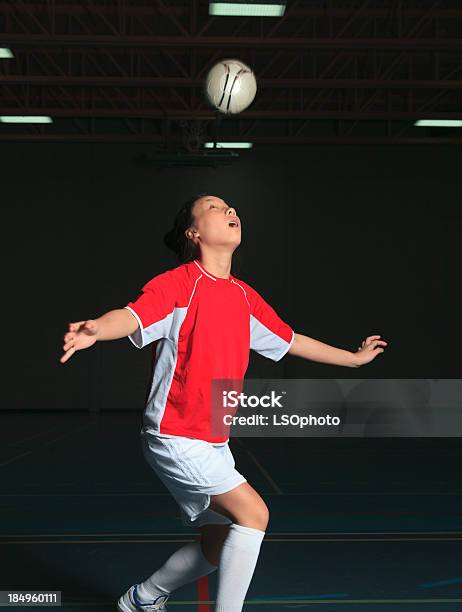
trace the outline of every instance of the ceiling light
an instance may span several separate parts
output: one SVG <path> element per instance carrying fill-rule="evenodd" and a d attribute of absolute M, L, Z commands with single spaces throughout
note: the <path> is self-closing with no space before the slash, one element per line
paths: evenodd
<path fill-rule="evenodd" d="M 422 127 L 462 127 L 462 120 L 449 120 L 427 119 L 419 120 L 414 123 L 415 126 Z"/>
<path fill-rule="evenodd" d="M 15 57 L 13 55 L 13 54 L 9 48 L 0 48 L 0 59 L 6 59 Z"/>
<path fill-rule="evenodd" d="M 208 142 L 204 143 L 204 148 L 228 148 L 232 149 L 237 148 L 252 148 L 253 143 L 247 142 Z"/>
<path fill-rule="evenodd" d="M 51 117 L 43 116 L 0 116 L 0 122 L 5 123 L 52 123 Z"/>
<path fill-rule="evenodd" d="M 275 17 L 284 15 L 286 4 L 286 0 L 254 0 L 250 1 L 242 0 L 231 0 L 227 2 L 218 2 L 213 0 L 209 0 L 209 14 L 216 16 L 254 16 Z"/>

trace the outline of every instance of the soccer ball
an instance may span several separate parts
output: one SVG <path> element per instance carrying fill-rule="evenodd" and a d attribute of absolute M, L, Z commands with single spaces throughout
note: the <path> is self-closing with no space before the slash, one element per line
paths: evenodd
<path fill-rule="evenodd" d="M 205 82 L 205 93 L 210 103 L 221 112 L 225 114 L 233 114 L 240 113 L 251 104 L 256 94 L 257 86 L 255 76 L 251 68 L 239 60 L 235 59 L 225 59 L 216 64 L 208 73 Z"/>

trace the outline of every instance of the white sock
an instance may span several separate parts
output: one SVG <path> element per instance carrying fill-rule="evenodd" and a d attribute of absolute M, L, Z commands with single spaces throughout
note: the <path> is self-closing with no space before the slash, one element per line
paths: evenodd
<path fill-rule="evenodd" d="M 239 525 L 232 522 L 229 528 L 229 532 L 224 542 L 219 562 L 217 580 L 217 591 L 215 612 L 240 612 L 254 572 L 265 531 Z"/>
<path fill-rule="evenodd" d="M 200 542 L 196 541 L 185 545 L 170 556 L 163 566 L 143 582 L 138 585 L 137 589 L 137 593 L 140 599 L 144 603 L 148 603 L 160 595 L 167 595 L 177 588 L 198 578 L 206 575 L 217 569 L 217 566 L 210 563 L 203 554 Z"/>

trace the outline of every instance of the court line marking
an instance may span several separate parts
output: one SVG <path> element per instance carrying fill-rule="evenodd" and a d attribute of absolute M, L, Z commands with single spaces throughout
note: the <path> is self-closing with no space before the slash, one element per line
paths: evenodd
<path fill-rule="evenodd" d="M 410 598 L 406 599 L 351 599 L 347 600 L 329 599 L 280 599 L 276 600 L 268 599 L 262 599 L 257 601 L 247 600 L 243 601 L 247 605 L 257 605 L 306 604 L 360 604 L 425 604 L 444 603 L 442 604 L 462 603 L 462 598 Z M 62 606 L 79 606 L 83 607 L 88 606 L 114 606 L 114 602 L 93 602 L 85 600 L 79 601 L 74 600 L 73 602 L 62 601 Z M 216 600 L 179 600 L 175 601 L 169 601 L 169 606 L 182 605 L 214 604 Z"/>
<path fill-rule="evenodd" d="M 197 594 L 199 601 L 203 600 L 207 600 L 210 598 L 209 585 L 208 575 L 204 575 L 206 576 L 199 577 L 196 582 L 197 590 Z M 206 604 L 202 604 L 198 603 L 198 612 L 210 612 L 210 607 Z"/>
<path fill-rule="evenodd" d="M 461 584 L 462 582 L 462 577 L 458 577 L 445 579 L 432 582 L 424 583 L 420 585 L 418 585 L 422 588 L 432 588 L 441 586 L 445 586 L 451 584 Z"/>
<path fill-rule="evenodd" d="M 56 425 L 56 426 L 43 432 L 34 434 L 34 435 L 26 437 L 14 442 L 7 443 L 5 446 L 14 446 L 19 445 L 25 442 L 50 433 L 54 431 L 59 428 L 60 428 L 60 425 Z"/>
<path fill-rule="evenodd" d="M 390 535 L 395 536 L 400 535 L 414 537 L 413 539 L 420 539 L 415 536 L 431 536 L 440 535 L 449 537 L 458 536 L 462 536 L 462 531 L 429 531 L 425 532 L 399 531 L 394 531 L 390 532 L 384 531 L 352 532 L 279 532 L 267 531 L 266 533 L 271 536 L 325 536 L 333 536 L 346 535 L 353 536 Z M 171 536 L 176 536 L 180 537 L 197 532 L 180 533 L 182 532 L 169 532 L 155 533 L 151 532 L 143 533 L 124 533 L 116 532 L 84 533 L 79 533 L 74 534 L 70 533 L 54 534 L 47 533 L 39 534 L 0 534 L 0 541 L 2 538 L 51 537 L 110 537 L 114 536 L 123 537 L 141 537 L 146 536 L 150 537 Z"/>
<path fill-rule="evenodd" d="M 281 493 L 262 493 L 263 496 L 282 495 L 286 497 L 292 496 L 307 497 L 330 495 L 339 496 L 366 496 L 370 497 L 377 496 L 394 496 L 411 497 L 420 495 L 423 496 L 462 496 L 462 492 L 449 493 L 445 492 L 433 492 L 429 493 L 421 492 L 412 493 L 392 492 L 376 492 L 372 493 L 362 492 L 318 492 L 296 493 L 285 493 L 281 491 Z M 165 493 L 161 492 L 157 493 L 127 493 L 123 492 L 121 493 L 4 493 L 0 493 L 0 497 L 49 497 L 53 496 L 72 497 L 118 496 L 121 497 L 125 496 L 129 497 L 136 496 L 159 496 L 172 497 L 171 493 Z"/>
<path fill-rule="evenodd" d="M 91 544 L 98 543 L 102 544 L 113 543 L 166 543 L 168 542 L 175 543 L 196 541 L 187 537 L 153 539 L 93 539 L 49 540 L 33 540 L 5 541 L 7 536 L 4 536 L 4 541 L 0 541 L 0 545 L 47 544 Z M 385 542 L 389 543 L 394 542 L 424 542 L 449 541 L 460 542 L 462 538 L 447 537 L 437 538 L 324 538 L 320 539 L 316 538 L 279 538 L 265 537 L 263 541 L 268 542 L 286 543 L 290 542 L 294 543 L 309 542 L 325 543 L 330 542 Z"/>
<path fill-rule="evenodd" d="M 422 599 L 414 599 L 411 598 L 407 599 L 351 599 L 347 600 L 325 599 L 298 599 L 300 600 L 290 599 L 285 600 L 281 599 L 276 601 L 269 599 L 266 600 L 262 599 L 258 601 L 245 601 L 246 604 L 252 604 L 256 605 L 264 603 L 267 604 L 293 604 L 297 603 L 316 604 L 326 603 L 333 604 L 380 604 L 401 603 L 405 604 L 418 603 L 462 603 L 462 598 L 444 598 L 432 599 L 428 598 Z"/>
<path fill-rule="evenodd" d="M 253 453 L 238 439 L 234 438 L 237 442 L 240 447 L 244 449 L 244 450 L 249 456 L 254 463 L 269 483 L 272 488 L 273 488 L 277 495 L 282 495 L 284 494 L 281 488 L 277 484 L 267 471 L 257 459 Z"/>
<path fill-rule="evenodd" d="M 0 468 L 10 464 L 18 460 L 23 457 L 27 456 L 36 452 L 39 450 L 42 450 L 58 440 L 66 437 L 71 434 L 80 433 L 89 427 L 85 426 L 80 429 L 69 431 L 64 434 L 59 436 L 59 437 L 49 441 L 36 448 L 20 454 L 0 463 Z"/>

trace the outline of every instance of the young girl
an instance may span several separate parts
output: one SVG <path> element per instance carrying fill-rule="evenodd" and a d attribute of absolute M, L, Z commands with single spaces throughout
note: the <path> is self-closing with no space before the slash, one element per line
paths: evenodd
<path fill-rule="evenodd" d="M 176 551 L 155 573 L 138 584 L 132 585 L 118 600 L 118 609 L 122 612 L 166 610 L 165 603 L 174 590 L 218 569 L 215 612 L 241 612 L 254 571 L 269 518 L 268 508 L 261 497 L 237 470 L 228 443 L 229 428 L 218 433 L 211 428 L 211 382 L 218 379 L 242 380 L 247 369 L 250 348 L 277 362 L 287 353 L 321 363 L 357 367 L 374 359 L 387 343 L 376 335 L 367 337 L 355 353 L 328 345 L 293 331 L 251 286 L 231 274 L 232 255 L 241 242 L 241 223 L 235 209 L 218 196 L 200 194 L 187 201 L 175 217 L 174 227 L 165 237 L 165 243 L 177 253 L 180 265 L 155 276 L 144 286 L 138 298 L 123 308 L 110 311 L 97 319 L 70 323 L 64 338 L 62 364 L 77 351 L 91 346 L 97 341 L 127 337 L 140 349 L 154 342 L 153 367 L 141 432 L 143 453 L 147 461 L 178 502 L 183 523 L 198 528 L 201 537 Z"/>

